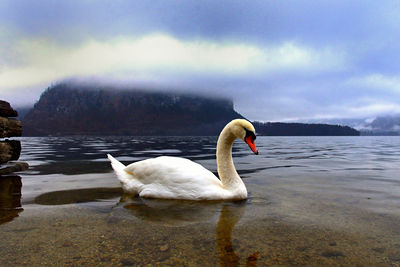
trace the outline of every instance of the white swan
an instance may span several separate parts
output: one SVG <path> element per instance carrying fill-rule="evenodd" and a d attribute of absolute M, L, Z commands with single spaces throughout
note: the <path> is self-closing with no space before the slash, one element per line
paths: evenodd
<path fill-rule="evenodd" d="M 242 119 L 236 119 L 227 124 L 221 132 L 217 144 L 217 152 L 216 154 L 219 179 L 210 171 L 198 164 L 185 158 L 165 156 L 139 161 L 126 166 L 108 154 L 109 159 L 113 168 L 119 179 L 125 192 L 131 194 L 137 194 L 141 197 L 152 198 L 197 200 L 224 200 L 243 199 L 247 198 L 247 190 L 242 180 L 236 171 L 232 158 L 232 146 L 235 139 L 239 138 L 245 141 L 254 153 L 258 155 L 258 151 L 254 143 L 255 137 L 255 129 L 251 123 Z"/>

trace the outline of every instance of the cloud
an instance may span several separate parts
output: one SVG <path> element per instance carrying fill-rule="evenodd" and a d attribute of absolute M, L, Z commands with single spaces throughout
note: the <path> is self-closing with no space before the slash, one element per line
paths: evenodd
<path fill-rule="evenodd" d="M 349 79 L 346 83 L 350 86 L 354 86 L 372 89 L 389 91 L 400 94 L 400 76 L 392 76 L 386 75 L 379 73 L 374 73 L 372 74 L 371 74 L 359 77 L 353 77 Z"/>
<path fill-rule="evenodd" d="M 252 119 L 267 120 L 282 120 L 333 117 L 349 117 L 395 110 L 400 102 L 399 43 L 398 27 L 400 6 L 397 1 L 306 1 L 215 1 L 207 0 L 169 1 L 155 0 L 150 3 L 145 1 L 49 1 L 5 0 L 0 3 L 0 98 L 11 97 L 15 103 L 25 101 L 29 90 L 32 103 L 48 85 L 63 79 L 74 77 L 94 77 L 103 81 L 112 80 L 120 83 L 186 90 L 232 97 L 239 112 Z"/>
<path fill-rule="evenodd" d="M 63 46 L 58 45 L 44 39 L 34 40 L 25 40 L 19 43 L 15 50 L 19 57 L 25 59 L 25 64 L 21 66 L 4 67 L 0 77 L 4 86 L 12 87 L 23 86 L 45 81 L 49 82 L 69 76 L 104 75 L 130 71 L 134 72 L 143 71 L 180 72 L 196 71 L 205 72 L 238 72 L 246 70 L 249 66 L 255 62 L 260 55 L 259 49 L 245 45 L 231 44 L 223 45 L 204 42 L 183 42 L 168 36 L 160 34 L 155 34 L 136 39 L 118 38 L 104 42 L 90 40 L 77 47 Z"/>
<path fill-rule="evenodd" d="M 378 114 L 395 114 L 400 113 L 400 104 L 394 103 L 390 101 L 384 102 L 378 102 L 374 101 L 374 103 L 372 103 L 362 106 L 351 108 L 350 107 L 348 113 L 360 117 L 372 116 Z"/>
<path fill-rule="evenodd" d="M 77 76 L 95 75 L 104 76 L 125 73 L 129 76 L 147 73 L 153 74 L 154 76 L 188 74 L 192 73 L 197 76 L 201 74 L 224 75 L 244 75 L 265 74 L 286 71 L 321 71 L 333 68 L 339 68 L 344 65 L 344 59 L 340 53 L 335 53 L 329 48 L 319 51 L 297 45 L 291 41 L 275 46 L 260 47 L 245 43 L 214 42 L 206 40 L 199 40 L 183 41 L 164 34 L 150 34 L 139 38 L 120 37 L 105 41 L 91 39 L 78 46 L 60 45 L 45 39 L 28 39 L 20 41 L 13 51 L 19 57 L 12 59 L 25 63 L 20 65 L 11 64 L 3 66 L 0 78 L 3 87 L 18 87 L 47 82 L 49 83 L 66 77 Z"/>
<path fill-rule="evenodd" d="M 389 99 L 381 99 L 373 97 L 363 97 L 361 98 L 357 98 L 352 100 L 348 99 L 345 103 L 336 102 L 332 102 L 332 104 L 326 107 L 326 111 L 318 114 L 317 112 L 313 118 L 318 119 L 323 119 L 346 118 L 348 119 L 353 118 L 373 118 L 380 115 L 391 115 L 400 113 L 400 105 L 397 100 Z"/>

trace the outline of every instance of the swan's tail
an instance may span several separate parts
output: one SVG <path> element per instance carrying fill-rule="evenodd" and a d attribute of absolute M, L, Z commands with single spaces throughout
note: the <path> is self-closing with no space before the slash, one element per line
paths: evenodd
<path fill-rule="evenodd" d="M 130 179 L 130 174 L 128 173 L 124 170 L 126 166 L 117 160 L 109 154 L 107 154 L 108 158 L 111 162 L 111 165 L 115 172 L 118 178 L 122 184 L 126 184 L 131 178 Z"/>

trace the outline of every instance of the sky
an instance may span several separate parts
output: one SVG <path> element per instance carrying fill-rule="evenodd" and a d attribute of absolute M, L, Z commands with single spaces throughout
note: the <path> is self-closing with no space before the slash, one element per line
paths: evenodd
<path fill-rule="evenodd" d="M 309 0 L 305 1 L 251 0 L 211 0 L 170 0 L 134 1 L 110 0 L 31 1 L 1 0 L 0 5 L 0 98 L 10 102 L 15 108 L 34 104 L 45 89 L 53 84 L 69 79 L 90 80 L 118 83 L 135 87 L 169 90 L 173 89 L 232 98 L 237 111 L 250 120 L 271 121 L 299 121 L 356 118 L 370 119 L 377 116 L 400 114 L 400 1 Z"/>

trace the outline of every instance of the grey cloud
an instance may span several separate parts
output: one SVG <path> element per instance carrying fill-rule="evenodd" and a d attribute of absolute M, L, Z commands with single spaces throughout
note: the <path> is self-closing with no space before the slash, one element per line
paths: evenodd
<path fill-rule="evenodd" d="M 92 38 L 100 41 L 119 36 L 139 37 L 149 33 L 159 32 L 168 34 L 182 40 L 203 40 L 248 43 L 259 47 L 278 46 L 285 42 L 291 42 L 318 51 L 328 48 L 343 52 L 346 59 L 344 68 L 331 67 L 325 70 L 298 68 L 265 71 L 235 75 L 192 73 L 156 73 L 159 77 L 159 83 L 152 86 L 180 88 L 184 90 L 200 91 L 207 94 L 217 94 L 232 97 L 235 101 L 238 111 L 252 119 L 267 120 L 278 120 L 292 118 L 309 118 L 320 115 L 333 116 L 352 116 L 346 110 L 368 106 L 368 99 L 375 99 L 377 103 L 400 104 L 400 92 L 345 83 L 353 78 L 377 73 L 388 76 L 399 76 L 400 52 L 398 46 L 400 39 L 398 32 L 400 25 L 400 5 L 398 1 L 244 1 L 213 0 L 167 1 L 162 0 L 148 1 L 22 1 L 4 0 L 0 2 L 0 31 L 6 32 L 7 41 L 0 45 L 0 56 L 8 65 L 24 63 L 16 56 L 6 54 L 14 40 L 39 36 L 58 43 L 67 44 L 72 46 Z"/>
<path fill-rule="evenodd" d="M 149 1 L 15 1 L 6 0 L 0 7 L 1 22 L 14 24 L 27 34 L 50 34 L 54 36 L 60 36 L 64 34 L 75 34 L 73 28 L 77 27 L 88 35 L 93 35 L 99 38 L 103 36 L 140 33 L 152 31 L 163 31 L 184 38 L 206 37 L 211 39 L 228 38 L 244 40 L 277 42 L 288 39 L 295 39 L 307 42 L 314 42 L 327 43 L 351 40 L 368 39 L 373 32 L 391 31 L 394 26 L 391 22 L 396 13 L 392 9 L 400 9 L 396 2 L 386 1 L 256 1 L 213 1 L 209 0 L 201 1 L 165 1 L 159 0 Z"/>

